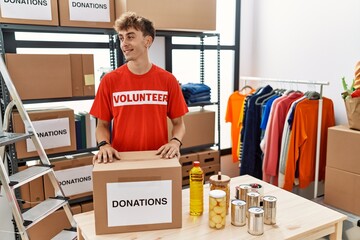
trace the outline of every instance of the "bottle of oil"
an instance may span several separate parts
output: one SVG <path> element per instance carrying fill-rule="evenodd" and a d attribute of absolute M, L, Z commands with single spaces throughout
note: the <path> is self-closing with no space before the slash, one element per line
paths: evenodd
<path fill-rule="evenodd" d="M 195 216 L 197 216 L 202 215 L 203 211 L 203 191 L 204 175 L 203 171 L 200 166 L 200 162 L 198 161 L 193 161 L 193 166 L 189 173 L 190 187 L 190 215 Z"/>

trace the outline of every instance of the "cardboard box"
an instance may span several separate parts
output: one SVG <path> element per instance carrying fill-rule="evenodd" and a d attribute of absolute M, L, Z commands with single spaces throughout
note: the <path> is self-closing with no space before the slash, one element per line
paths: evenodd
<path fill-rule="evenodd" d="M 200 164 L 200 166 L 204 167 L 207 166 L 213 165 L 220 164 L 220 153 L 218 150 L 214 150 L 210 149 L 209 150 L 198 152 L 197 152 Z"/>
<path fill-rule="evenodd" d="M 339 125 L 339 126 L 330 127 L 328 130 L 327 156 L 326 166 L 329 167 L 335 168 L 357 174 L 360 174 L 360 159 L 358 155 L 355 150 L 359 147 L 360 139 L 360 131 L 349 129 L 348 126 Z"/>
<path fill-rule="evenodd" d="M 35 240 L 38 239 L 51 239 L 64 229 L 69 229 L 71 226 L 70 222 L 69 222 L 64 210 L 61 208 L 62 209 L 56 211 L 39 222 L 30 228 L 29 227 L 28 231 L 30 238 Z M 71 209 L 73 214 L 77 214 L 81 213 L 81 206 L 79 205 L 75 205 L 71 207 Z"/>
<path fill-rule="evenodd" d="M 216 30 L 216 0 L 181 0 L 181 2 L 178 0 L 154 0 L 150 1 L 136 0 L 115 0 L 116 18 L 120 17 L 122 13 L 129 11 L 135 12 L 140 15 L 147 18 L 153 22 L 156 29 L 161 30 L 174 30 L 197 31 L 211 31 Z"/>
<path fill-rule="evenodd" d="M 75 123 L 74 120 L 74 110 L 67 108 L 59 108 L 55 109 L 39 110 L 27 111 L 34 127 L 47 154 L 52 154 L 61 152 L 76 151 Z M 15 143 L 16 152 L 19 159 L 38 156 L 38 154 L 31 139 L 26 139 L 28 140 L 20 141 Z M 14 112 L 12 117 L 13 119 L 13 128 L 15 133 L 25 133 L 25 128 L 23 122 L 18 112 Z"/>
<path fill-rule="evenodd" d="M 21 197 L 22 200 L 26 202 L 22 204 L 22 209 L 26 209 L 31 207 L 30 200 L 31 202 L 30 193 L 30 183 L 26 183 L 19 188 Z M 18 169 L 19 172 L 24 170 L 28 168 L 27 167 L 26 165 L 24 166 L 19 166 Z"/>
<path fill-rule="evenodd" d="M 324 203 L 328 204 L 335 207 L 360 216 L 360 193 L 359 189 L 360 183 L 360 174 L 356 174 L 327 166 L 326 169 L 326 176 L 324 196 Z"/>
<path fill-rule="evenodd" d="M 153 230 L 175 228 L 180 228 L 182 225 L 182 202 L 181 167 L 177 158 L 169 159 L 161 159 L 159 155 L 156 155 L 156 151 L 143 151 L 141 152 L 121 152 L 121 160 L 106 164 L 101 164 L 95 163 L 93 171 L 93 193 L 95 220 L 95 226 L 96 234 L 116 233 L 136 231 Z"/>
<path fill-rule="evenodd" d="M 216 164 L 214 165 L 213 165 L 202 167 L 202 169 L 204 173 L 204 182 L 207 182 L 212 175 L 217 175 L 220 170 L 220 164 Z M 183 186 L 189 185 L 189 171 L 191 170 L 185 170 L 187 171 L 183 172 L 182 183 Z"/>
<path fill-rule="evenodd" d="M 182 140 L 183 144 L 182 147 L 183 149 L 187 148 L 196 147 L 209 147 L 214 145 L 215 140 L 215 112 L 206 110 L 197 111 L 189 112 L 184 116 L 184 121 L 186 129 L 186 134 Z M 170 140 L 171 138 L 172 125 L 170 119 L 168 119 L 168 136 Z"/>
<path fill-rule="evenodd" d="M 89 196 L 92 196 L 92 188 L 93 184 L 92 179 L 92 159 L 94 155 L 93 153 L 85 153 L 69 156 L 59 158 L 54 161 L 50 159 L 52 165 L 54 165 L 53 169 L 65 196 L 72 200 Z M 55 192 L 53 187 L 48 176 L 44 175 L 44 182 L 45 198 L 53 197 L 55 196 Z"/>
<path fill-rule="evenodd" d="M 94 66 L 94 60 L 92 54 L 70 54 L 71 64 L 72 91 L 72 96 L 76 97 L 83 96 L 95 96 L 95 89 Z"/>
<path fill-rule="evenodd" d="M 1 9 L 0 14 L 0 23 L 28 24 L 35 25 L 50 25 L 57 26 L 59 25 L 57 0 L 44 0 L 39 4 L 31 4 L 29 0 L 25 5 L 24 2 L 26 1 L 1 1 L 0 7 Z M 31 1 L 32 2 L 39 2 L 37 1 Z"/>
<path fill-rule="evenodd" d="M 45 200 L 44 191 L 43 181 L 43 177 L 39 177 L 29 182 L 30 198 L 30 206 L 33 207 Z"/>
<path fill-rule="evenodd" d="M 180 159 L 180 163 L 182 168 L 182 176 L 183 176 L 187 175 L 189 170 L 193 167 L 193 162 L 199 160 L 198 154 L 196 153 L 191 153 L 189 154 L 181 155 Z"/>
<path fill-rule="evenodd" d="M 64 98 L 72 96 L 71 69 L 70 55 L 50 54 L 5 54 L 6 64 L 11 78 L 19 95 L 22 100 L 57 98 Z"/>
<path fill-rule="evenodd" d="M 58 0 L 59 10 L 60 26 L 64 26 L 92 28 L 108 28 L 112 29 L 114 24 L 115 19 L 115 15 L 114 0 L 104 1 L 99 1 L 96 3 L 89 3 L 85 1 L 71 1 L 71 5 L 69 4 L 69 0 Z"/>
<path fill-rule="evenodd" d="M 81 203 L 81 212 L 86 212 L 95 210 L 94 209 L 93 202 L 84 202 L 86 203 Z"/>

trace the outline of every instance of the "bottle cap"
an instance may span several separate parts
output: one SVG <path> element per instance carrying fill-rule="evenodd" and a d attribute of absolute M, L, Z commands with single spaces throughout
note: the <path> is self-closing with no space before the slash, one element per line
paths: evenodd
<path fill-rule="evenodd" d="M 198 161 L 194 161 L 193 164 L 194 167 L 199 167 L 200 166 L 200 162 Z"/>

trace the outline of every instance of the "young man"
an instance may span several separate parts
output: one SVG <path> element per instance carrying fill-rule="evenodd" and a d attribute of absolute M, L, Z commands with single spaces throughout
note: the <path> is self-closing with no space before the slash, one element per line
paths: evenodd
<path fill-rule="evenodd" d="M 96 134 L 99 151 L 94 157 L 94 161 L 107 163 L 120 158 L 119 152 L 126 151 L 133 151 L 156 150 L 163 158 L 172 158 L 180 155 L 180 148 L 182 139 L 185 133 L 185 127 L 182 116 L 189 112 L 183 96 L 179 84 L 173 75 L 150 62 L 148 49 L 153 42 L 155 35 L 155 30 L 151 21 L 133 13 L 124 13 L 115 23 L 114 27 L 119 36 L 121 49 L 126 59 L 127 63 L 107 74 L 101 80 L 90 114 L 98 119 Z M 171 140 L 168 142 L 167 117 L 171 119 L 173 127 Z M 112 129 L 112 135 L 110 131 L 110 125 Z"/>

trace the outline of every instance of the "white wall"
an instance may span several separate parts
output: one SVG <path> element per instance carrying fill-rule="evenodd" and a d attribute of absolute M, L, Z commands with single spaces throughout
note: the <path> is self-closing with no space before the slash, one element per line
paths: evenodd
<path fill-rule="evenodd" d="M 329 82 L 329 86 L 324 87 L 324 96 L 331 98 L 334 104 L 336 124 L 347 123 L 344 104 L 340 95 L 342 91 L 341 77 L 345 76 L 349 83 L 354 77 L 354 69 L 356 62 L 360 60 L 360 0 L 346 0 L 342 1 L 332 0 L 242 0 L 241 29 L 240 76 L 251 76 Z M 312 90 L 316 90 L 312 86 L 301 86 Z"/>

